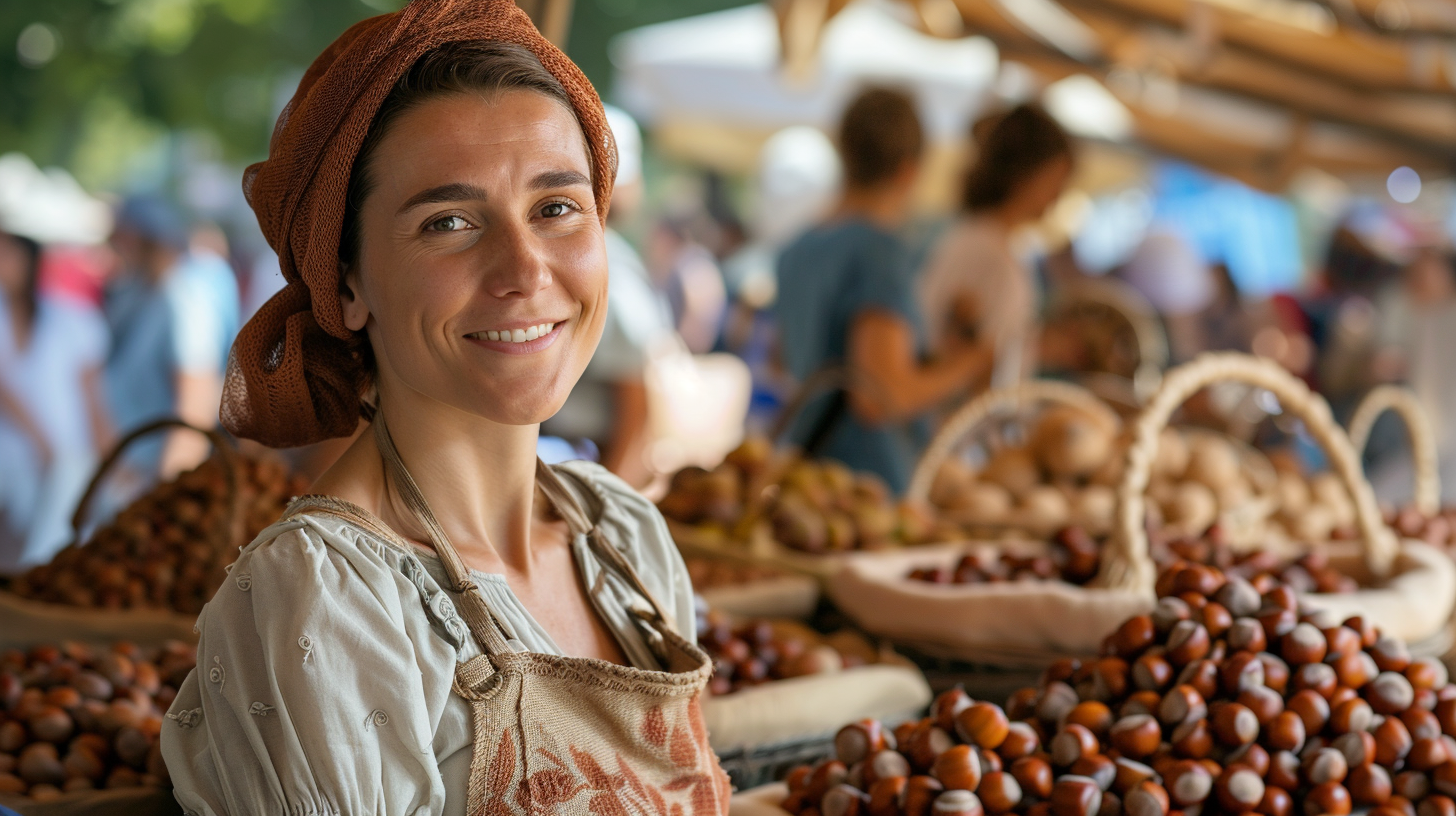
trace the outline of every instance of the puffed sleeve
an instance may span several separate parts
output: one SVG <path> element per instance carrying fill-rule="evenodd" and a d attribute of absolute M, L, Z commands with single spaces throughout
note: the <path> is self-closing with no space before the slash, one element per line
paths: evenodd
<path fill-rule="evenodd" d="M 276 525 L 245 550 L 199 620 L 198 665 L 180 690 L 163 726 L 162 749 L 180 805 L 190 814 L 244 816 L 248 814 L 441 814 L 446 797 L 431 741 L 449 692 L 455 663 L 454 647 L 432 634 L 415 588 L 375 545 L 303 517 Z"/>

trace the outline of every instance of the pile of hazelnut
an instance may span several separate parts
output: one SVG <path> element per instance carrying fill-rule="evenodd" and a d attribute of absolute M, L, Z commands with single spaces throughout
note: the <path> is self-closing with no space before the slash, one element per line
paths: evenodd
<path fill-rule="evenodd" d="M 77 644 L 37 647 L 26 653 L 14 650 L 0 654 L 0 794 L 23 795 L 41 801 L 78 791 L 165 785 L 168 779 L 158 740 L 164 716 L 180 685 L 195 665 L 195 647 L 175 642 L 146 652 L 130 644 L 121 643 L 99 650 Z"/>
<path fill-rule="evenodd" d="M 763 619 L 752 620 L 734 625 L 716 612 L 707 612 L 698 616 L 698 642 L 714 662 L 714 671 L 709 683 L 709 692 L 715 695 L 723 695 L 772 681 L 815 674 L 835 672 L 867 663 L 862 650 L 840 650 L 830 643 L 782 632 L 771 621 Z"/>
<path fill-rule="evenodd" d="M 1385 523 L 1394 528 L 1403 537 L 1422 540 L 1444 551 L 1451 551 L 1456 548 L 1456 507 L 1442 507 L 1435 516 L 1427 516 L 1414 507 L 1407 507 L 1399 510 L 1387 509 L 1384 514 Z"/>
<path fill-rule="evenodd" d="M 1176 564 L 1153 613 L 1132 617 L 1107 638 L 1099 658 L 1059 661 L 1048 668 L 1040 686 L 1015 692 L 1003 708 L 953 689 L 936 697 L 928 717 L 889 729 L 869 720 L 851 724 L 837 734 L 834 758 L 790 772 L 784 809 L 801 816 L 977 816 L 1016 813 L 1028 816 L 1197 816 L 1256 813 L 1265 816 L 1344 816 L 1359 806 L 1377 816 L 1454 816 L 1456 804 L 1456 692 L 1439 660 L 1411 657 L 1402 642 L 1383 636 L 1360 616 L 1335 625 L 1300 611 L 1295 590 L 1277 583 L 1264 589 L 1204 564 Z"/>
<path fill-rule="evenodd" d="M 226 530 L 230 498 L 222 462 L 217 456 L 142 496 L 82 545 L 63 548 L 49 564 L 36 567 L 16 580 L 11 588 L 17 595 L 47 602 L 104 609 L 142 608 L 167 609 L 194 616 L 212 596 L 240 548 L 281 515 L 291 497 L 306 491 L 307 481 L 291 475 L 281 461 L 238 456 L 237 525 Z"/>
<path fill-rule="evenodd" d="M 698 557 L 684 557 L 692 585 L 697 591 L 719 587 L 744 585 L 761 581 L 784 577 L 785 573 L 773 568 L 712 558 Z"/>
<path fill-rule="evenodd" d="M 908 579 L 940 584 L 970 584 L 1058 580 L 1077 585 L 1085 585 L 1097 575 L 1099 568 L 1099 545 L 1080 527 L 1065 527 L 1055 535 L 1046 553 L 1032 556 L 1018 555 L 1002 550 L 976 550 L 963 555 L 953 568 L 927 567 L 913 569 L 908 575 Z"/>
<path fill-rule="evenodd" d="M 1317 548 L 1308 549 L 1296 558 L 1284 558 L 1269 550 L 1237 552 L 1229 545 L 1219 540 L 1218 531 L 1215 527 L 1208 536 L 1170 541 L 1153 557 L 1161 563 L 1184 561 L 1217 567 L 1228 577 L 1238 577 L 1251 582 L 1257 588 L 1267 589 L 1276 583 L 1286 584 L 1299 593 L 1347 593 L 1357 591 L 1360 587 L 1356 580 L 1331 566 L 1327 556 Z M 1173 580 L 1174 573 L 1164 573 L 1164 582 Z"/>

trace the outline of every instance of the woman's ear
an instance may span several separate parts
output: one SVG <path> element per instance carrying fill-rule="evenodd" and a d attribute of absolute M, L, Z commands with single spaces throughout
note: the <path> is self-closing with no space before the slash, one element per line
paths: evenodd
<path fill-rule="evenodd" d="M 353 331 L 362 331 L 368 322 L 369 311 L 361 295 L 359 276 L 354 270 L 340 262 L 340 282 L 339 295 L 342 314 L 346 327 Z"/>

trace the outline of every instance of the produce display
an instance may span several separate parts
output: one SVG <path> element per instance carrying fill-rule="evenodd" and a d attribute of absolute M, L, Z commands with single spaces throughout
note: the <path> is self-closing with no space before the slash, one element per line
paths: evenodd
<path fill-rule="evenodd" d="M 786 573 L 771 567 L 735 562 L 720 559 L 688 556 L 684 560 L 694 589 L 698 591 L 722 587 L 739 586 L 760 581 L 782 578 Z"/>
<path fill-rule="evenodd" d="M 195 662 L 195 649 L 176 642 L 145 652 L 123 642 L 100 650 L 73 643 L 0 653 L 0 794 L 21 795 L 40 802 L 78 791 L 166 785 L 168 775 L 161 758 L 159 738 L 166 711 Z"/>
<path fill-rule="evenodd" d="M 1321 550 L 1311 547 L 1296 557 L 1283 557 L 1272 550 L 1237 552 L 1225 542 L 1219 541 L 1215 529 L 1213 535 L 1169 542 L 1162 547 L 1163 552 L 1154 554 L 1154 559 L 1160 563 L 1183 561 L 1218 567 L 1229 577 L 1238 577 L 1248 581 L 1260 592 L 1277 583 L 1286 584 L 1299 593 L 1348 593 L 1358 591 L 1361 587 L 1355 579 L 1336 570 Z M 1165 585 L 1175 579 L 1176 571 L 1167 571 L 1160 576 Z"/>
<path fill-rule="evenodd" d="M 953 568 L 923 567 L 913 569 L 907 576 L 912 580 L 941 584 L 976 584 L 1024 581 L 1060 580 L 1071 584 L 1084 585 L 1096 577 L 1099 567 L 1099 544 L 1080 527 L 1067 527 L 1058 532 L 1043 555 L 1018 555 L 1009 551 L 990 548 L 977 548 L 961 557 Z"/>
<path fill-rule="evenodd" d="M 758 525 L 765 525 L 776 542 L 793 550 L 816 554 L 857 550 L 874 550 L 935 540 L 940 536 L 959 536 L 960 530 L 946 527 L 907 503 L 896 504 L 883 482 L 872 474 L 858 473 L 833 460 L 807 460 L 791 452 L 778 452 L 764 439 L 750 439 L 730 454 L 722 464 L 710 471 L 692 466 L 673 475 L 668 493 L 657 505 L 666 518 L 682 524 L 711 526 L 739 539 L 749 539 Z"/>
<path fill-rule="evenodd" d="M 226 567 L 236 559 L 239 548 L 279 517 L 290 499 L 306 490 L 307 482 L 290 474 L 280 461 L 233 455 L 237 465 L 237 512 L 232 529 L 228 529 L 230 500 L 223 460 L 216 456 L 145 494 L 92 536 L 85 545 L 66 547 L 50 563 L 30 570 L 14 582 L 10 590 L 23 597 L 52 603 L 107 609 L 167 609 L 189 615 L 198 613 L 220 584 Z"/>
<path fill-rule="evenodd" d="M 1385 522 L 1405 537 L 1419 539 L 1446 552 L 1456 552 L 1456 507 L 1442 507 L 1435 515 L 1427 515 L 1412 507 L 1407 507 L 1399 510 L 1389 509 L 1384 515 Z"/>
<path fill-rule="evenodd" d="M 825 638 L 802 626 L 787 622 L 757 619 L 734 623 L 721 614 L 700 609 L 697 621 L 698 641 L 714 662 L 714 672 L 709 684 L 710 694 L 723 695 L 772 681 L 832 672 L 876 662 L 877 654 L 869 643 L 854 633 L 846 632 Z"/>
<path fill-rule="evenodd" d="M 835 738 L 835 758 L 790 772 L 784 808 L 794 814 L 893 816 L 931 814 L 1025 814 L 1037 816 L 1154 816 L 1221 813 L 1272 816 L 1343 816 L 1358 807 L 1380 816 L 1442 816 L 1456 811 L 1456 690 L 1439 660 L 1411 657 L 1405 646 L 1356 616 L 1336 625 L 1301 614 L 1294 588 L 1266 578 L 1262 594 L 1255 583 L 1206 565 L 1182 562 L 1167 568 L 1154 612 L 1129 618 L 1107 638 L 1097 659 L 1057 661 L 1047 669 L 1039 687 L 1019 690 L 1002 707 L 953 689 L 935 699 L 928 717 L 890 729 L 874 721 L 852 722 Z"/>

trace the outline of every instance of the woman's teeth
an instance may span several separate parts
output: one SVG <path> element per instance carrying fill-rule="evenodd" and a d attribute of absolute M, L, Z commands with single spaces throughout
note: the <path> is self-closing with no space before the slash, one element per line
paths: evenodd
<path fill-rule="evenodd" d="M 528 342 L 548 334 L 554 329 L 555 323 L 546 323 L 524 329 L 520 329 L 501 331 L 488 331 L 473 333 L 472 337 L 494 341 L 516 343 Z"/>

